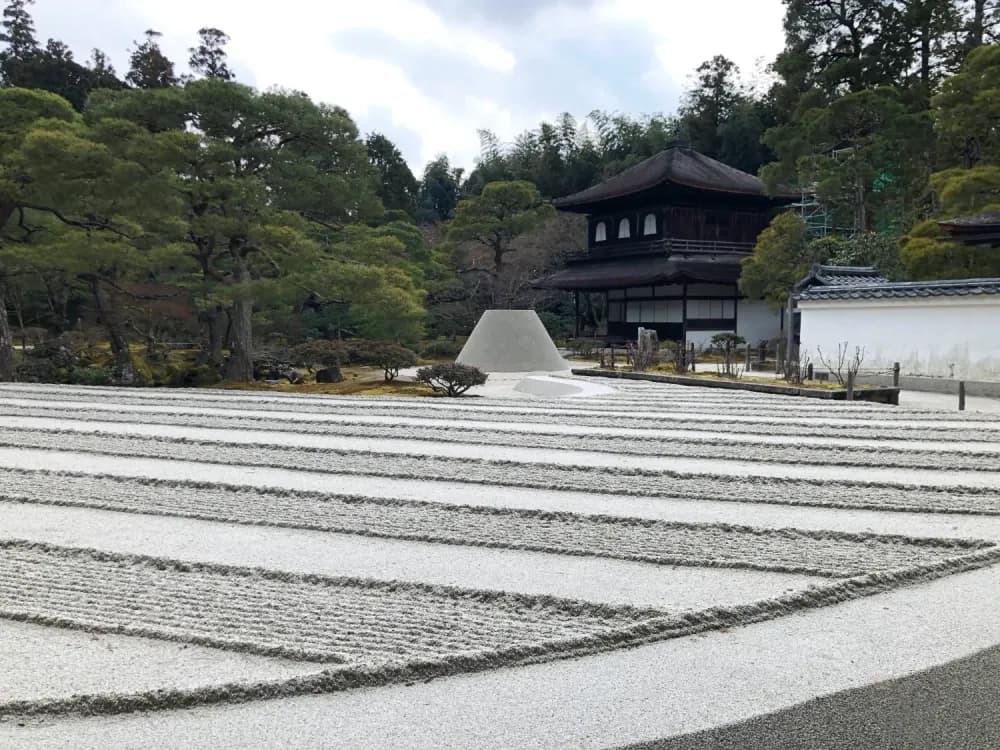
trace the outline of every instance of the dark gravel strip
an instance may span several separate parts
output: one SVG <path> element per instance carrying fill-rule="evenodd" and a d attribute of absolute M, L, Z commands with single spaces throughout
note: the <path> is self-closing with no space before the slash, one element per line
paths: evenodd
<path fill-rule="evenodd" d="M 905 511 L 1000 515 L 1000 492 L 989 487 L 920 485 L 902 483 L 723 475 L 624 468 L 539 463 L 251 444 L 242 444 L 91 433 L 0 429 L 0 446 L 83 452 L 96 454 L 276 468 L 325 473 L 574 491 L 621 495 Z"/>
<path fill-rule="evenodd" d="M 512 438 L 516 439 L 518 447 L 600 452 L 621 455 L 655 456 L 737 460 L 769 463 L 898 468 L 924 468 L 945 462 L 950 470 L 1000 472 L 1000 451 L 943 452 L 931 450 L 883 448 L 876 451 L 869 447 L 749 442 L 697 437 L 680 439 L 667 437 L 588 435 L 560 433 L 515 433 L 457 426 L 447 428 L 412 425 L 404 426 L 334 422 L 325 423 L 248 417 L 197 416 L 159 413 L 144 415 L 142 423 L 229 430 L 279 432 L 382 439 L 401 439 L 473 445 L 507 446 Z M 96 421 L 135 424 L 135 415 L 90 411 L 59 414 L 61 419 L 83 422 Z M 17 414 L 24 417 L 53 416 L 56 409 L 43 414 L 32 408 L 29 413 Z"/>
<path fill-rule="evenodd" d="M 609 558 L 664 565 L 736 568 L 840 578 L 924 563 L 991 546 L 989 541 L 959 539 L 937 539 L 883 534 L 760 528 L 720 523 L 701 524 L 622 517 L 489 507 L 315 493 L 287 492 L 256 488 L 183 482 L 71 475 L 43 472 L 0 472 L 3 481 L 0 500 L 185 518 L 259 526 L 302 529 L 415 541 Z"/>
<path fill-rule="evenodd" d="M 37 716 L 119 714 L 148 710 L 166 710 L 224 703 L 235 703 L 332 692 L 361 687 L 371 687 L 571 658 L 773 619 L 798 611 L 813 609 L 880 593 L 902 586 L 926 582 L 955 573 L 987 566 L 1000 560 L 1000 553 L 985 550 L 925 567 L 860 576 L 770 599 L 732 607 L 718 607 L 676 616 L 667 616 L 640 621 L 636 624 L 589 637 L 556 641 L 480 654 L 454 656 L 438 660 L 385 665 L 377 668 L 339 668 L 283 681 L 255 683 L 234 683 L 191 690 L 160 690 L 129 694 L 82 695 L 64 699 L 0 703 L 0 719 Z"/>

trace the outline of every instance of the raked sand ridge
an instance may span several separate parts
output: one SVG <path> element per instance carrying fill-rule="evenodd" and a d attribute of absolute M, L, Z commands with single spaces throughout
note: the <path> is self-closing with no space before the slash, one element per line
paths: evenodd
<path fill-rule="evenodd" d="M 710 746 L 718 737 L 691 734 L 733 724 L 731 735 L 798 720 L 793 706 L 818 699 L 808 721 L 832 711 L 822 747 L 871 746 L 878 726 L 857 727 L 851 701 L 828 698 L 833 692 L 896 681 L 1000 645 L 1000 424 L 986 415 L 944 413 L 625 382 L 613 394 L 582 398 L 373 399 L 252 393 L 0 385 L 0 660 L 17 659 L 17 668 L 0 669 L 0 745 L 15 747 L 539 747 Z M 927 723 L 925 737 L 984 737 L 1000 714 L 979 711 L 958 730 L 913 702 L 914 720 Z"/>

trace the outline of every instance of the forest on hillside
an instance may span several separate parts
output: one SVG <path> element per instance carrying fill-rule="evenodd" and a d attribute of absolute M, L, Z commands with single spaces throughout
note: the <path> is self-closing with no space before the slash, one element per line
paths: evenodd
<path fill-rule="evenodd" d="M 362 134 L 348 111 L 290 88 L 258 91 L 234 79 L 222 29 L 200 28 L 187 61 L 168 60 L 153 29 L 130 48 L 127 72 L 116 71 L 103 51 L 94 49 L 84 61 L 57 38 L 41 42 L 31 14 L 32 0 L 10 0 L 4 8 L 0 41 L 0 379 L 183 385 L 253 380 L 268 353 L 300 351 L 308 367 L 344 356 L 342 347 L 315 342 L 392 342 L 431 357 L 454 355 L 456 342 L 488 307 L 535 307 L 554 336 L 569 336 L 573 317 L 566 297 L 534 289 L 530 282 L 584 247 L 580 217 L 556 214 L 547 200 L 585 188 L 679 142 L 761 178 L 773 189 L 798 189 L 822 221 L 803 222 L 800 210 L 779 217 L 757 245 L 743 291 L 776 302 L 813 261 L 877 265 L 894 279 L 1000 276 L 1000 256 L 994 250 L 958 246 L 942 237 L 936 220 L 1000 207 L 1000 0 L 785 0 L 785 49 L 752 81 L 720 50 L 699 66 L 677 112 L 642 115 L 596 110 L 580 120 L 567 113 L 503 143 L 487 126 L 480 132 L 481 154 L 469 174 L 438 156 L 417 177 L 393 142 L 380 132 Z M 164 354 L 167 345 L 187 344 L 196 355 L 181 365 Z"/>

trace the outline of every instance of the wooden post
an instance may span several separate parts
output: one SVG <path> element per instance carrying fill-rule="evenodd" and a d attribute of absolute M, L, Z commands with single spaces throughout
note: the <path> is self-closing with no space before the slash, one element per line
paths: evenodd
<path fill-rule="evenodd" d="M 898 388 L 900 383 L 900 372 L 901 368 L 899 362 L 895 362 L 893 366 L 893 373 L 892 377 L 893 387 Z"/>
<path fill-rule="evenodd" d="M 747 343 L 745 351 L 745 371 L 749 372 L 751 369 L 751 347 L 749 343 Z"/>
<path fill-rule="evenodd" d="M 783 369 L 783 340 L 778 340 L 776 348 L 776 356 L 775 371 L 776 375 L 781 373 Z"/>
<path fill-rule="evenodd" d="M 695 372 L 695 345 L 693 341 L 690 345 L 690 350 L 689 367 L 691 372 Z"/>
<path fill-rule="evenodd" d="M 806 380 L 810 381 L 813 380 L 814 374 L 814 366 L 812 362 L 807 363 Z"/>
<path fill-rule="evenodd" d="M 855 378 L 856 376 L 854 372 L 848 372 L 846 388 L 846 401 L 854 401 Z"/>
<path fill-rule="evenodd" d="M 965 381 L 959 381 L 958 386 L 958 411 L 964 411 L 966 407 L 966 386 Z"/>
<path fill-rule="evenodd" d="M 579 291 L 574 291 L 575 324 L 575 337 L 579 338 L 581 333 L 580 316 L 580 300 Z"/>

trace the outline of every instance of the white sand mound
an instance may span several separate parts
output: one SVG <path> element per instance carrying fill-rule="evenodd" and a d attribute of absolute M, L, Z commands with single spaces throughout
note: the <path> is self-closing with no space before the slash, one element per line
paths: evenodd
<path fill-rule="evenodd" d="M 560 355 L 538 316 L 533 310 L 487 310 L 480 319 L 456 360 L 460 364 L 474 366 L 486 372 L 548 372 L 569 370 L 570 366 Z"/>

